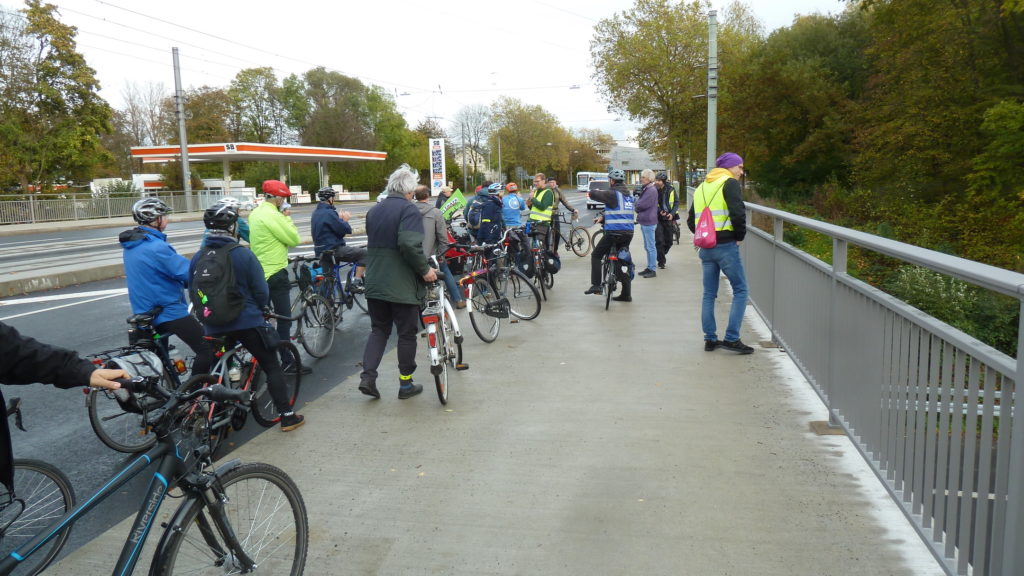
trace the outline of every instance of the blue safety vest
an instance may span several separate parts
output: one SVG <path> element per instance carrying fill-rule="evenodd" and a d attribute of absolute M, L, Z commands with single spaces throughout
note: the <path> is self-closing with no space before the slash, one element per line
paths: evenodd
<path fill-rule="evenodd" d="M 635 218 L 635 198 L 630 195 L 623 195 L 620 191 L 616 190 L 617 206 L 616 210 L 606 206 L 604 216 L 605 222 L 604 227 L 607 232 L 619 231 L 633 231 Z"/>

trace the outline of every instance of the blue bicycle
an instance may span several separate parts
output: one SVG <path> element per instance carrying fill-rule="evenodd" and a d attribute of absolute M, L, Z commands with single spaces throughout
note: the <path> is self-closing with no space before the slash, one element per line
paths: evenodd
<path fill-rule="evenodd" d="M 322 270 L 321 274 L 316 276 L 314 286 L 315 290 L 331 302 L 338 322 L 341 321 L 344 309 L 351 309 L 355 305 L 364 312 L 368 311 L 365 297 L 361 287 L 357 286 L 355 274 L 356 268 L 355 263 L 335 260 L 333 250 L 327 250 L 322 253 L 320 261 L 325 262 L 334 262 L 333 270 Z"/>

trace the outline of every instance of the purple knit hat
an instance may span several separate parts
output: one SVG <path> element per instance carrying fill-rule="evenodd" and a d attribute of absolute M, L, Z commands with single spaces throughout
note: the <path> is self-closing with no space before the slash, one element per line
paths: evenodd
<path fill-rule="evenodd" d="M 716 158 L 716 167 L 726 169 L 741 165 L 745 162 L 743 160 L 737 153 L 728 152 Z"/>

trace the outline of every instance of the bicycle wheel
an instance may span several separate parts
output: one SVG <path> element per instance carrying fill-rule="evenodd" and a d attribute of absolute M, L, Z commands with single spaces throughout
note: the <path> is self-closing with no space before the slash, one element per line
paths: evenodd
<path fill-rule="evenodd" d="M 346 289 L 357 307 L 361 309 L 364 313 L 368 311 L 365 294 L 362 292 L 358 292 L 354 284 L 355 278 L 355 266 L 351 266 L 346 279 Z"/>
<path fill-rule="evenodd" d="M 534 252 L 534 275 L 531 282 L 538 288 L 543 300 L 547 301 L 545 284 L 543 280 L 543 271 L 544 263 L 539 252 Z"/>
<path fill-rule="evenodd" d="M 260 367 L 258 363 L 254 363 L 251 380 L 248 389 L 255 391 L 251 407 L 254 419 L 263 427 L 271 427 L 280 421 L 280 415 L 270 395 L 265 371 Z M 282 348 L 287 349 L 296 364 L 296 370 L 291 374 L 285 374 L 284 379 L 290 406 L 294 407 L 299 391 L 301 379 L 301 359 L 297 348 L 291 342 L 281 342 L 279 346 L 279 352 Z"/>
<path fill-rule="evenodd" d="M 591 238 L 589 232 L 584 228 L 580 226 L 575 226 L 570 230 L 569 241 L 573 253 L 580 257 L 584 257 L 588 255 L 592 247 Z"/>
<path fill-rule="evenodd" d="M 220 445 L 231 429 L 240 430 L 244 424 L 246 412 L 240 407 L 211 402 L 207 398 L 196 402 L 187 414 L 188 426 L 197 438 L 209 438 L 211 456 L 216 454 Z M 238 382 L 222 381 L 220 376 L 209 374 L 201 374 L 191 378 L 183 385 L 182 390 L 188 392 L 216 384 L 222 384 L 232 387 L 237 387 Z"/>
<path fill-rule="evenodd" d="M 50 526 L 74 506 L 74 493 L 70 481 L 60 470 L 42 461 L 17 459 L 13 461 L 15 490 L 13 495 L 0 483 L 0 503 L 4 503 L 0 513 L 0 526 L 4 527 L 3 536 L 0 540 L 0 554 L 6 557 Z M 60 531 L 48 542 L 19 564 L 11 573 L 18 576 L 29 576 L 42 573 L 59 553 L 68 540 L 71 524 Z"/>
<path fill-rule="evenodd" d="M 236 538 L 242 550 L 259 568 L 260 573 L 280 575 L 300 575 L 304 570 L 308 548 L 309 529 L 307 511 L 299 489 L 288 475 L 276 467 L 261 463 L 243 464 L 228 471 L 212 486 L 218 501 L 223 503 L 222 517 Z M 177 574 L 236 574 L 244 572 L 240 561 L 217 527 L 213 512 L 200 498 L 192 497 L 183 503 L 184 508 L 175 514 L 173 523 L 167 527 L 151 567 L 151 574 L 162 576 Z"/>
<path fill-rule="evenodd" d="M 597 246 L 604 234 L 604 230 L 600 229 L 591 235 L 591 245 L 595 247 Z"/>
<path fill-rule="evenodd" d="M 107 446 L 122 453 L 137 453 L 146 451 L 156 443 L 156 435 L 145 427 L 143 414 L 138 409 L 126 410 L 117 399 L 128 402 L 136 407 L 153 403 L 158 406 L 164 402 L 147 395 L 137 394 L 132 397 L 127 391 L 121 390 L 91 389 L 87 398 L 87 407 L 90 424 L 98 438 Z M 172 390 L 169 375 L 163 370 L 160 385 Z"/>
<path fill-rule="evenodd" d="M 477 277 L 471 287 L 469 301 L 469 314 L 472 326 L 479 337 L 486 343 L 491 343 L 496 339 L 500 330 L 501 318 L 485 315 L 484 310 L 488 305 L 495 302 L 500 298 L 489 283 L 481 277 Z"/>
<path fill-rule="evenodd" d="M 440 323 L 432 323 L 428 328 L 428 342 L 433 342 L 432 348 L 436 348 L 436 352 L 438 363 L 431 365 L 431 372 L 434 377 L 436 390 L 441 404 L 446 406 L 448 395 L 448 358 L 452 352 L 448 347 L 450 338 L 448 335 L 451 331 L 451 324 L 446 310 L 441 313 L 444 320 Z"/>
<path fill-rule="evenodd" d="M 542 284 L 545 289 L 545 300 L 546 298 L 546 292 L 553 288 L 554 280 L 554 275 L 545 268 L 537 270 L 541 273 L 540 274 L 542 280 Z"/>
<path fill-rule="evenodd" d="M 505 295 L 510 303 L 510 314 L 524 320 L 533 320 L 539 315 L 541 308 L 541 296 L 537 288 L 524 273 L 517 269 L 513 269 L 509 275 Z"/>
<path fill-rule="evenodd" d="M 329 352 L 333 344 L 335 333 L 335 319 L 330 302 L 322 296 L 315 294 L 310 294 L 306 300 L 302 317 L 296 322 L 298 338 L 306 352 L 316 358 L 322 358 Z"/>
<path fill-rule="evenodd" d="M 612 294 L 616 288 L 614 275 L 615 273 L 615 267 L 611 261 L 607 261 L 603 264 L 604 272 L 604 292 L 606 301 L 605 304 L 605 309 L 608 310 L 612 296 Z"/>

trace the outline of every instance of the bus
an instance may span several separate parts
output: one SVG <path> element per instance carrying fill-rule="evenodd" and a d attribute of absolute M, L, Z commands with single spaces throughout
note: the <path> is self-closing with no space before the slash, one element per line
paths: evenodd
<path fill-rule="evenodd" d="M 582 171 L 576 173 L 577 190 L 581 192 L 587 192 L 591 189 L 589 185 L 591 181 L 608 181 L 608 177 L 606 172 L 590 172 Z"/>

